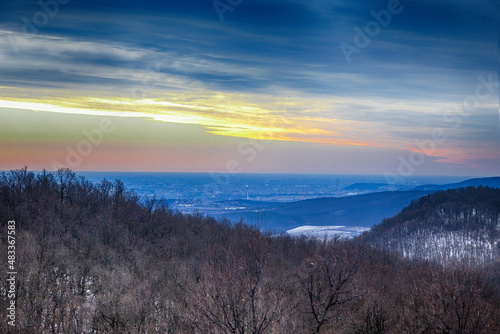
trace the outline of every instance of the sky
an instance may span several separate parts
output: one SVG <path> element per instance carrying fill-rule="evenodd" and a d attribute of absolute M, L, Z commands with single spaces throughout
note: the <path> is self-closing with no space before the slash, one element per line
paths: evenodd
<path fill-rule="evenodd" d="M 499 5 L 494 0 L 359 0 L 193 0 L 187 1 L 119 0 L 1 0 L 0 5 L 0 171 L 27 166 L 35 170 L 68 167 L 74 170 L 191 172 L 385 174 L 389 179 L 400 180 L 413 175 L 454 175 L 487 176 L 500 175 L 500 132 L 498 82 L 499 67 L 497 14 Z"/>

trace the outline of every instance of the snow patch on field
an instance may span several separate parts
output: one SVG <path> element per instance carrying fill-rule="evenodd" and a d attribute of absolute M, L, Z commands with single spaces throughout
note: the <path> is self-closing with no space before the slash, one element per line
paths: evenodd
<path fill-rule="evenodd" d="M 365 231 L 371 230 L 367 227 L 351 226 L 301 226 L 290 230 L 289 229 L 286 233 L 293 236 L 299 236 L 304 235 L 308 237 L 321 238 L 327 237 L 328 238 L 339 237 L 346 238 L 350 238 L 358 236 Z"/>

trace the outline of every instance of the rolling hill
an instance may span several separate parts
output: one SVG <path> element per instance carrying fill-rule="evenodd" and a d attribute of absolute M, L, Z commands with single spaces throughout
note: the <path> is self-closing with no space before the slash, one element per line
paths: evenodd
<path fill-rule="evenodd" d="M 440 185 L 423 185 L 415 188 L 414 190 L 436 191 L 440 190 L 444 190 L 458 188 L 468 187 L 472 186 L 475 187 L 482 186 L 486 187 L 486 186 L 494 188 L 500 188 L 500 177 L 492 177 L 488 178 L 477 178 L 466 180 L 462 182 L 450 184 Z"/>
<path fill-rule="evenodd" d="M 265 228 L 281 232 L 305 225 L 326 226 L 330 225 L 371 227 L 386 218 L 393 216 L 412 201 L 429 193 L 428 191 L 398 191 L 396 192 L 383 192 L 339 198 L 322 198 L 286 203 L 275 203 L 257 208 L 253 207 L 246 209 L 220 215 L 226 218 L 236 221 L 241 218 L 245 221 L 250 223 L 265 220 Z"/>
<path fill-rule="evenodd" d="M 372 245 L 393 252 L 398 252 L 406 258 L 431 260 L 440 262 L 444 264 L 465 262 L 470 265 L 488 263 L 500 257 L 500 189 L 480 186 L 439 191 L 421 198 L 407 206 L 397 215 L 373 227 L 370 232 L 363 233 L 362 238 Z"/>

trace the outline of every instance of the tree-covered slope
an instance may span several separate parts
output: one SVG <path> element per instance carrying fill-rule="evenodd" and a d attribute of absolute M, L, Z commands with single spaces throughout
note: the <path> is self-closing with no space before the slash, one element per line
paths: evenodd
<path fill-rule="evenodd" d="M 413 202 L 394 217 L 384 220 L 381 224 L 374 226 L 370 232 L 364 234 L 363 238 L 372 244 L 385 249 L 398 252 L 410 258 L 429 259 L 446 263 L 453 261 L 462 261 L 479 264 L 492 261 L 498 258 L 500 254 L 499 244 L 500 238 L 500 189 L 479 186 L 440 191 L 423 197 Z"/>
<path fill-rule="evenodd" d="M 433 264 L 408 261 L 365 245 L 357 240 L 318 240 L 281 235 L 271 236 L 243 224 L 232 224 L 197 214 L 185 215 L 173 212 L 156 200 L 145 201 L 125 189 L 121 182 L 110 183 L 106 180 L 93 184 L 69 171 L 33 173 L 24 169 L 0 174 L 0 254 L 4 254 L 4 261 L 0 261 L 0 333 L 145 333 L 212 334 L 365 333 L 500 333 L 500 272 L 481 268 L 442 268 Z M 15 285 L 5 279 L 7 270 L 8 221 L 15 221 Z M 15 328 L 7 323 L 7 315 L 15 317 Z M 13 300 L 15 311 L 8 310 Z"/>

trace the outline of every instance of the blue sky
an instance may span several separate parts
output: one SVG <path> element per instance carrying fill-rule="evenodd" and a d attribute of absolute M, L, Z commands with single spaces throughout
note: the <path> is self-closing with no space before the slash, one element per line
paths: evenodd
<path fill-rule="evenodd" d="M 236 4 L 219 16 L 212 1 L 64 1 L 44 8 L 36 1 L 9 1 L 0 3 L 0 120 L 7 129 L 0 143 L 1 168 L 19 168 L 18 164 L 50 169 L 54 161 L 64 163 L 70 149 L 85 140 L 83 124 L 92 124 L 92 118 L 110 118 L 118 125 L 90 154 L 71 166 L 75 169 L 190 171 L 225 170 L 228 161 L 238 161 L 244 172 L 386 173 L 402 176 L 409 174 L 498 175 L 500 163 L 498 88 L 482 84 L 497 81 L 498 69 L 496 10 L 494 1 L 268 1 L 219 1 Z M 386 26 L 371 32 L 370 40 L 347 60 L 339 45 L 355 45 L 357 31 L 376 26 L 372 12 L 381 13 L 389 8 L 397 9 Z M 258 140 L 265 148 L 250 162 L 238 151 L 251 140 Z M 63 125 L 50 121 L 48 134 L 40 134 L 35 122 L 69 116 Z M 432 135 L 437 132 L 447 135 L 445 140 L 436 140 Z M 411 164 L 410 172 L 402 171 L 403 160 Z M 430 141 L 433 149 L 422 150 L 422 143 Z M 74 128 L 70 135 L 64 128 L 70 122 Z M 464 101 L 477 104 L 464 107 Z"/>

